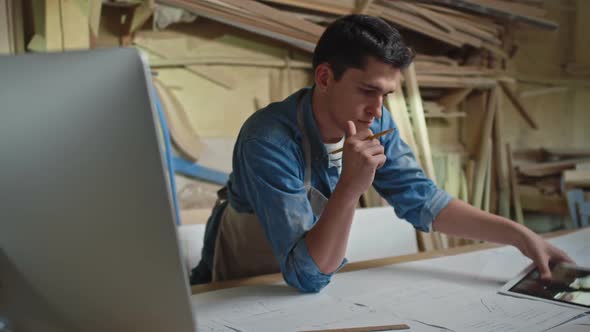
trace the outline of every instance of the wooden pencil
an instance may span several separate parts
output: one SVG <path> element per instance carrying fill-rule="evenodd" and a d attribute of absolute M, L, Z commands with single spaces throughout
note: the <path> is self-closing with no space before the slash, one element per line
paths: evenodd
<path fill-rule="evenodd" d="M 390 128 L 390 129 L 384 131 L 367 137 L 363 140 L 370 140 L 381 137 L 382 136 L 394 131 L 394 128 Z M 343 148 L 340 148 L 331 152 L 330 153 L 330 154 L 334 154 L 343 151 Z"/>
<path fill-rule="evenodd" d="M 349 328 L 327 329 L 319 330 L 299 331 L 302 332 L 374 332 L 383 331 L 402 330 L 406 330 L 411 328 L 405 324 L 398 324 L 396 325 L 372 326 L 363 327 Z"/>

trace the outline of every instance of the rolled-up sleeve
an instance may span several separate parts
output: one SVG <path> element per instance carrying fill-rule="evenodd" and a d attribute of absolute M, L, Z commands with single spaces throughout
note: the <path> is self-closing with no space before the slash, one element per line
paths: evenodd
<path fill-rule="evenodd" d="M 387 200 L 389 204 L 393 206 L 397 216 L 408 221 L 417 229 L 424 232 L 431 231 L 433 221 L 443 208 L 448 205 L 452 198 L 447 192 L 436 187 L 435 183 L 426 176 L 408 145 L 402 140 L 395 124 L 388 111 L 384 111 L 381 125 L 383 130 L 395 128 L 394 132 L 381 138 L 381 142 L 384 146 L 387 159 L 385 164 L 376 173 L 373 185 L 379 194 Z"/>
<path fill-rule="evenodd" d="M 302 292 L 318 292 L 328 284 L 333 274 L 325 274 L 320 271 L 313 259 L 309 254 L 305 241 L 305 235 L 313 226 L 317 220 L 312 211 L 303 181 L 303 157 L 299 148 L 294 143 L 290 142 L 279 144 L 261 139 L 252 139 L 243 142 L 238 155 L 240 162 L 240 180 L 246 196 L 260 222 L 274 254 L 279 263 L 284 280 L 290 285 Z"/>

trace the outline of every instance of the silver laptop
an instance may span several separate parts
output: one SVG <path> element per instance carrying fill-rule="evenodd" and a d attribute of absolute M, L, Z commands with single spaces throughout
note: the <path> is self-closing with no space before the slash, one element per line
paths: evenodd
<path fill-rule="evenodd" d="M 137 51 L 132 49 L 111 49 L 92 51 L 0 57 L 0 327 L 16 332 L 31 331 L 178 331 L 196 331 L 187 277 L 180 254 L 170 189 L 156 113 L 150 100 L 149 75 Z"/>

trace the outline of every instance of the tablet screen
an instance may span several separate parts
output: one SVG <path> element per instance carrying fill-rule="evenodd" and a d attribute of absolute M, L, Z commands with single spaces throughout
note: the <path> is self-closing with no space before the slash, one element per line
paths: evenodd
<path fill-rule="evenodd" d="M 590 270 L 570 265 L 560 264 L 553 267 L 552 272 L 552 281 L 544 281 L 540 280 L 538 271 L 536 268 L 532 270 L 522 279 L 509 289 L 511 292 L 518 293 L 541 298 L 590 308 Z"/>

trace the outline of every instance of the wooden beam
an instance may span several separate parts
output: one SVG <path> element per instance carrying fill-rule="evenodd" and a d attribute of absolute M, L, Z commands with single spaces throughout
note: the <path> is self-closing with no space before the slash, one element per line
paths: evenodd
<path fill-rule="evenodd" d="M 88 13 L 82 11 L 82 9 L 78 0 L 61 0 L 61 12 L 63 44 L 64 50 L 85 50 L 90 48 L 90 27 Z"/>
<path fill-rule="evenodd" d="M 492 136 L 492 132 L 495 115 L 497 108 L 497 102 L 498 88 L 494 88 L 489 94 L 489 95 L 486 107 L 486 112 L 480 133 L 478 153 L 476 161 L 475 182 L 472 199 L 472 205 L 479 208 L 482 208 L 482 201 L 485 190 L 486 175 L 491 161 L 491 144 L 490 140 Z"/>
<path fill-rule="evenodd" d="M 437 102 L 442 105 L 445 111 L 449 111 L 456 108 L 471 92 L 474 88 L 464 88 L 460 89 L 457 89 L 440 98 Z"/>
<path fill-rule="evenodd" d="M 476 13 L 494 17 L 516 21 L 528 24 L 537 27 L 552 30 L 556 30 L 559 25 L 555 22 L 537 17 L 528 15 L 518 9 L 520 7 L 511 6 L 510 3 L 490 0 L 431 0 L 431 2 L 447 5 L 459 9 L 465 10 Z"/>
<path fill-rule="evenodd" d="M 294 29 L 319 37 L 324 32 L 325 28 L 321 26 L 296 17 L 290 14 L 266 5 L 262 3 L 251 0 L 221 0 L 224 2 L 243 9 L 260 16 L 266 19 L 271 20 Z"/>
<path fill-rule="evenodd" d="M 45 0 L 45 34 L 46 50 L 49 52 L 60 52 L 64 50 L 63 36 L 62 25 L 61 8 L 62 0 Z"/>
<path fill-rule="evenodd" d="M 582 170 L 569 170 L 565 171 L 563 177 L 565 189 L 577 188 L 581 188 L 588 189 L 590 188 L 590 170 L 584 169 Z"/>
<path fill-rule="evenodd" d="M 233 90 L 237 86 L 236 82 L 231 76 L 227 75 L 224 68 L 215 68 L 205 65 L 194 65 L 190 66 L 185 66 L 188 71 L 193 73 L 204 78 L 229 90 Z"/>
<path fill-rule="evenodd" d="M 498 189 L 498 199 L 499 215 L 509 219 L 510 217 L 510 181 L 507 167 L 506 152 L 504 148 L 505 144 L 504 136 L 503 121 L 502 94 L 498 93 L 497 96 L 497 109 L 495 114 L 493 135 L 494 141 L 494 149 L 496 165 L 496 173 L 497 179 L 496 181 Z"/>
<path fill-rule="evenodd" d="M 590 149 L 586 148 L 542 148 L 542 151 L 547 154 L 555 157 L 564 158 L 582 158 L 586 157 L 590 158 Z"/>
<path fill-rule="evenodd" d="M 526 211 L 531 211 L 566 216 L 569 214 L 567 202 L 564 196 L 555 194 L 551 195 L 543 194 L 536 186 L 519 185 L 519 190 L 522 209 Z"/>
<path fill-rule="evenodd" d="M 11 38 L 10 33 L 9 26 L 9 22 L 8 18 L 10 13 L 8 11 L 8 0 L 0 0 L 0 54 L 12 54 Z"/>
<path fill-rule="evenodd" d="M 233 12 L 228 10 L 227 7 L 217 5 L 211 2 L 203 0 L 159 0 L 160 3 L 174 6 L 185 9 L 189 11 L 216 21 L 255 33 L 261 35 L 287 43 L 308 52 L 313 52 L 317 39 L 316 37 L 260 18 Z"/>
<path fill-rule="evenodd" d="M 325 1 L 319 2 L 316 0 L 263 0 L 263 2 L 271 3 L 290 6 L 304 9 L 326 13 L 340 16 L 354 13 L 355 6 L 347 5 L 349 3 L 337 0 L 329 2 Z"/>
<path fill-rule="evenodd" d="M 420 155 L 413 131 L 407 108 L 407 106 L 402 89 L 396 89 L 394 93 L 386 98 L 386 107 L 390 112 L 398 128 L 401 139 L 409 146 L 419 164 L 422 164 Z"/>
<path fill-rule="evenodd" d="M 358 14 L 365 14 L 367 10 L 370 6 L 372 4 L 373 0 L 357 0 L 357 5 L 354 10 L 355 13 Z"/>
<path fill-rule="evenodd" d="M 528 90 L 524 91 L 519 94 L 520 98 L 524 98 L 533 97 L 550 94 L 555 93 L 561 93 L 566 92 L 570 89 L 569 88 L 565 86 L 559 86 L 555 87 L 551 87 L 536 89 Z"/>
<path fill-rule="evenodd" d="M 570 169 L 574 169 L 578 163 L 582 163 L 589 162 L 590 158 L 578 158 L 574 159 L 551 162 L 531 163 L 521 165 L 518 168 L 519 172 L 527 176 L 536 177 L 540 177 L 559 174 L 566 170 Z"/>
<path fill-rule="evenodd" d="M 89 5 L 88 17 L 89 21 L 89 30 L 91 34 L 91 46 L 94 47 L 95 42 L 98 37 L 99 33 L 100 22 L 102 9 L 102 0 L 90 0 Z"/>
<path fill-rule="evenodd" d="M 499 81 L 499 83 L 502 89 L 519 113 L 525 120 L 533 129 L 538 129 L 538 126 L 531 114 L 522 103 L 513 91 L 508 86 L 505 82 Z"/>
<path fill-rule="evenodd" d="M 216 57 L 208 56 L 201 56 L 203 57 L 180 58 L 176 58 L 154 59 L 150 60 L 150 68 L 161 68 L 180 67 L 194 65 L 217 65 L 240 66 L 266 67 L 285 68 L 287 65 L 285 61 L 278 59 L 250 58 L 224 57 L 220 56 Z M 311 69 L 311 63 L 297 60 L 292 60 L 291 58 L 289 66 L 294 69 Z"/>
<path fill-rule="evenodd" d="M 491 212 L 492 184 L 492 163 L 493 165 L 492 158 L 492 141 L 491 137 L 486 142 L 487 146 L 485 150 L 488 152 L 486 167 L 485 174 L 485 183 L 483 191 L 484 191 L 483 196 L 482 209 L 487 212 Z"/>
<path fill-rule="evenodd" d="M 405 79 L 408 96 L 410 111 L 412 115 L 413 124 L 416 135 L 418 147 L 421 152 L 422 160 L 422 164 L 425 170 L 427 176 L 431 178 L 436 184 L 436 178 L 433 165 L 429 139 L 425 119 L 422 101 L 420 94 L 418 82 L 413 63 L 408 68 L 403 71 Z"/>
<path fill-rule="evenodd" d="M 520 197 L 518 180 L 517 179 L 516 172 L 513 165 L 512 156 L 512 150 L 508 142 L 506 145 L 506 151 L 509 171 L 510 177 L 510 184 L 511 194 L 513 206 L 515 213 L 515 217 L 517 222 L 524 225 L 524 216 L 522 210 L 521 202 Z"/>

